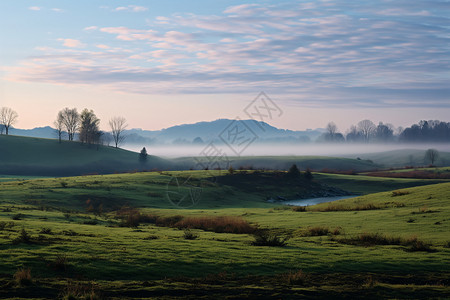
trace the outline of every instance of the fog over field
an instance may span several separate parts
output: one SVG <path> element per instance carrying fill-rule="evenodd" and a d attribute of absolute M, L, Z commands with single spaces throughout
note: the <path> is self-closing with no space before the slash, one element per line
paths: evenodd
<path fill-rule="evenodd" d="M 384 144 L 338 144 L 312 143 L 296 145 L 290 144 L 267 144 L 255 143 L 250 145 L 242 152 L 240 156 L 302 156 L 306 155 L 317 156 L 351 157 L 354 155 L 366 154 L 406 149 L 411 150 L 424 150 L 432 148 L 442 152 L 450 152 L 450 144 L 412 144 L 408 143 Z M 122 148 L 133 151 L 138 152 L 145 146 L 149 154 L 168 158 L 198 156 L 208 156 L 208 144 L 200 145 L 162 145 L 164 146 L 152 145 L 124 144 Z M 226 144 L 214 144 L 217 150 L 221 150 L 226 156 L 237 156 Z"/>

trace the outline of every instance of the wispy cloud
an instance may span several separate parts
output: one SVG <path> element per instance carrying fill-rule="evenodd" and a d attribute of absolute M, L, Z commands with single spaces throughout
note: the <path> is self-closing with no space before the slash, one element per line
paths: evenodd
<path fill-rule="evenodd" d="M 43 8 L 36 6 L 32 6 L 27 8 L 30 10 L 37 11 L 39 11 Z"/>
<path fill-rule="evenodd" d="M 11 68 L 9 79 L 70 84 L 93 84 L 127 93 L 254 93 L 262 89 L 271 91 L 286 101 L 298 101 L 312 105 L 325 104 L 329 105 L 374 106 L 385 107 L 409 104 L 418 106 L 436 103 L 448 106 L 450 58 L 448 25 L 450 6 L 441 1 L 435 6 L 427 1 L 371 1 L 363 5 L 348 1 L 320 1 L 308 3 L 294 1 L 280 4 L 246 4 L 223 8 L 223 12 L 212 15 L 180 14 L 159 16 L 150 22 L 150 27 L 117 26 L 113 27 L 90 26 L 83 29 L 101 36 L 101 40 L 91 43 L 94 50 L 87 50 L 81 40 L 59 39 L 67 49 L 42 49 L 43 54 L 23 63 L 21 67 Z M 145 11 L 146 7 L 124 6 L 113 9 L 117 11 Z"/>
<path fill-rule="evenodd" d="M 61 38 L 57 40 L 60 41 L 63 43 L 63 46 L 71 48 L 81 48 L 87 46 L 80 41 L 75 39 L 63 38 Z"/>
<path fill-rule="evenodd" d="M 133 5 L 129 5 L 127 6 L 122 6 L 114 8 L 114 11 L 123 11 L 140 12 L 144 12 L 148 10 L 148 8 L 146 7 Z"/>

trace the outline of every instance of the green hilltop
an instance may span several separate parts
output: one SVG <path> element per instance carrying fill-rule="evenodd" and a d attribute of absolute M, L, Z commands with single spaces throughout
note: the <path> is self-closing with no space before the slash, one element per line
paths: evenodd
<path fill-rule="evenodd" d="M 138 170 L 151 169 L 165 169 L 171 167 L 171 162 L 155 156 L 149 155 L 145 163 L 140 162 L 138 153 L 112 147 L 100 145 L 87 145 L 79 142 L 63 141 L 59 144 L 57 139 L 47 139 L 27 137 L 11 136 L 0 135 L 0 174 L 23 175 L 56 176 L 69 176 L 96 173 L 100 174 Z"/>

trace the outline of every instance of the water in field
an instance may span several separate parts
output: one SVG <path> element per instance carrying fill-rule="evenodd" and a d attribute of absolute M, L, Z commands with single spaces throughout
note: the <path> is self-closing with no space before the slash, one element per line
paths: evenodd
<path fill-rule="evenodd" d="M 308 206 L 326 202 L 330 202 L 338 200 L 347 199 L 357 197 L 357 196 L 352 195 L 354 196 L 346 196 L 328 197 L 312 198 L 295 200 L 283 201 L 282 204 L 296 206 Z"/>

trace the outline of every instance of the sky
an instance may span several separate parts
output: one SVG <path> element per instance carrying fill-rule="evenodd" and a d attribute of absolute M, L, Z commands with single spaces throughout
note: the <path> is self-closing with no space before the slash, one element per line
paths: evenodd
<path fill-rule="evenodd" d="M 450 1 L 399 0 L 341 1 L 322 0 L 312 1 L 260 1 L 186 0 L 145 1 L 42 0 L 25 1 L 1 0 L 0 7 L 0 105 L 13 108 L 20 115 L 16 127 L 23 128 L 52 125 L 58 111 L 66 107 L 91 108 L 102 121 L 102 128 L 107 130 L 107 121 L 114 116 L 125 116 L 129 127 L 155 130 L 181 124 L 225 118 L 249 119 L 248 108 L 257 108 L 261 100 L 258 96 L 262 91 L 269 98 L 266 102 L 276 106 L 278 110 L 272 115 L 265 114 L 261 119 L 277 127 L 298 130 L 323 127 L 330 121 L 334 121 L 343 133 L 350 125 L 367 118 L 377 123 L 381 121 L 405 127 L 424 119 L 450 120 Z"/>

